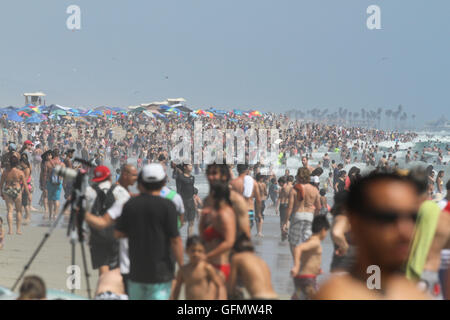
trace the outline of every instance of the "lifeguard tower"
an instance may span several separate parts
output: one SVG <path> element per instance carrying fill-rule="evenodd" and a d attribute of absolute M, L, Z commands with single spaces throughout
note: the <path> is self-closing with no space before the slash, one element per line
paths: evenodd
<path fill-rule="evenodd" d="M 24 93 L 25 99 L 25 105 L 31 104 L 35 106 L 42 105 L 43 96 L 44 97 L 47 95 L 42 92 L 37 92 L 35 93 Z M 45 104 L 45 99 L 44 101 L 44 106 Z"/>
<path fill-rule="evenodd" d="M 185 106 L 186 104 L 186 100 L 183 98 L 177 98 L 175 99 L 167 99 L 168 105 L 169 106 L 178 105 L 176 106 L 180 105 Z"/>

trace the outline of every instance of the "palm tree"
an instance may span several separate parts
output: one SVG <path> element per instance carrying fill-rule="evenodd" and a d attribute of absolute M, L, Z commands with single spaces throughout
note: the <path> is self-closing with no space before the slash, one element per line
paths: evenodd
<path fill-rule="evenodd" d="M 388 119 L 388 123 L 387 127 L 390 127 L 390 119 L 392 115 L 392 110 L 388 109 L 385 111 L 385 114 Z"/>

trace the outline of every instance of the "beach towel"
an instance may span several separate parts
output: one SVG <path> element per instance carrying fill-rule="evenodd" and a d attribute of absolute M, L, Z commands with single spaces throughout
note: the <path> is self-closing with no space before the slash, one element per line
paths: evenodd
<path fill-rule="evenodd" d="M 419 280 L 421 276 L 435 233 L 440 213 L 440 208 L 436 203 L 430 200 L 426 200 L 420 207 L 414 237 L 410 251 L 410 255 L 406 267 L 406 277 L 411 280 Z"/>

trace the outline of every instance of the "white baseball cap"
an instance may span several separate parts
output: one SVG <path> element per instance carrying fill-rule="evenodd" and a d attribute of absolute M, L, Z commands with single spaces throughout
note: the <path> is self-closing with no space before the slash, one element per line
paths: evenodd
<path fill-rule="evenodd" d="M 166 177 L 166 174 L 162 165 L 156 163 L 152 163 L 144 166 L 141 172 L 143 182 L 152 183 L 163 181 Z"/>

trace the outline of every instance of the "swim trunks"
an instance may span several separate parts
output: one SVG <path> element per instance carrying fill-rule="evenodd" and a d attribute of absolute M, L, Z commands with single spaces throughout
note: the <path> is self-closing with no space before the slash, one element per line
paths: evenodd
<path fill-rule="evenodd" d="M 129 280 L 128 283 L 129 296 L 129 300 L 167 300 L 170 298 L 172 283 L 172 281 L 161 283 L 140 283 Z"/>
<path fill-rule="evenodd" d="M 111 291 L 107 291 L 97 294 L 94 299 L 95 300 L 128 300 L 128 296 L 123 294 L 120 295 L 112 292 Z"/>
<path fill-rule="evenodd" d="M 305 274 L 303 275 L 298 275 L 293 279 L 296 292 L 295 293 L 293 297 L 293 299 L 302 300 L 310 300 L 315 293 L 316 293 L 318 289 L 317 286 L 316 275 L 311 275 Z"/>
<path fill-rule="evenodd" d="M 252 228 L 254 224 L 255 219 L 255 215 L 253 210 L 250 210 L 248 213 L 250 221 L 250 228 Z"/>
<path fill-rule="evenodd" d="M 288 241 L 292 246 L 296 246 L 306 241 L 311 237 L 312 233 L 312 222 L 315 214 L 308 212 L 296 212 L 291 218 L 291 222 L 288 235 Z"/>

